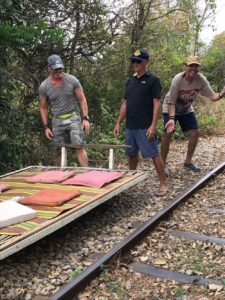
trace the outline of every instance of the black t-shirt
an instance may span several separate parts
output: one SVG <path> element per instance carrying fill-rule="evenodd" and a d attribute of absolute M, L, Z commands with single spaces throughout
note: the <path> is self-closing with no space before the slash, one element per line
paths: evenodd
<path fill-rule="evenodd" d="M 161 86 L 159 78 L 153 75 L 149 72 L 146 72 L 143 76 L 139 78 L 135 75 L 127 81 L 124 97 L 127 103 L 126 112 L 126 128 L 133 129 L 146 129 L 151 125 L 153 116 L 153 98 L 160 99 L 161 97 Z"/>

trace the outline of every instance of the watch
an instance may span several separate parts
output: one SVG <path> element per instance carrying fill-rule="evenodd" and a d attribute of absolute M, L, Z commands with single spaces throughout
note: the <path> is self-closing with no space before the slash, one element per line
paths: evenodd
<path fill-rule="evenodd" d="M 85 120 L 89 121 L 90 120 L 88 114 L 87 116 L 83 116 L 82 119 L 83 120 Z"/>

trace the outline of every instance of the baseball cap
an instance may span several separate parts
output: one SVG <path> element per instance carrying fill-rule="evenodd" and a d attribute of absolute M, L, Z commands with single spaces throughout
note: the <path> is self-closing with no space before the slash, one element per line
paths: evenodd
<path fill-rule="evenodd" d="M 186 63 L 186 65 L 196 64 L 200 66 L 201 66 L 201 65 L 200 61 L 199 56 L 196 56 L 192 55 L 188 57 Z"/>
<path fill-rule="evenodd" d="M 149 55 L 148 52 L 142 49 L 138 49 L 136 50 L 135 50 L 133 54 L 130 58 L 131 60 L 135 59 L 133 60 L 139 60 L 139 61 L 143 60 L 147 60 L 149 59 Z"/>
<path fill-rule="evenodd" d="M 49 56 L 47 60 L 48 63 L 52 69 L 64 68 L 64 66 L 60 56 L 55 54 L 54 54 L 50 56 Z"/>

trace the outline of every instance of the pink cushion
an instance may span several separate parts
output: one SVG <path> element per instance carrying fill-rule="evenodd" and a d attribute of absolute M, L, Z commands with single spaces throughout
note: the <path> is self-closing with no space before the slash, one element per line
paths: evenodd
<path fill-rule="evenodd" d="M 80 190 L 75 189 L 73 190 L 68 190 L 48 189 L 44 189 L 37 192 L 33 195 L 29 196 L 26 198 L 19 200 L 20 205 L 21 204 L 29 205 L 33 205 L 54 206 L 58 206 L 63 204 L 63 203 L 68 201 L 80 195 L 81 194 Z"/>
<path fill-rule="evenodd" d="M 72 171 L 56 171 L 52 170 L 54 171 L 45 171 L 31 177 L 26 178 L 26 181 L 30 183 L 55 183 L 63 181 L 70 177 L 74 175 L 74 172 Z"/>
<path fill-rule="evenodd" d="M 6 190 L 8 190 L 12 188 L 7 184 L 0 183 L 0 193 Z"/>
<path fill-rule="evenodd" d="M 80 185 L 84 186 L 95 187 L 99 188 L 106 184 L 111 182 L 123 176 L 124 172 L 116 172 L 98 171 L 92 171 L 88 172 L 78 175 L 66 180 L 67 181 L 62 182 L 62 184 L 71 185 Z"/>

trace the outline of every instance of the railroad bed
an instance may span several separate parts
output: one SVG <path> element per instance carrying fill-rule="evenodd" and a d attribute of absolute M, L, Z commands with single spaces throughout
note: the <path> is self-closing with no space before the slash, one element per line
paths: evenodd
<path fill-rule="evenodd" d="M 208 182 L 205 187 L 198 190 L 190 197 L 186 198 L 185 203 L 179 205 L 168 218 L 161 222 L 148 234 L 144 238 L 136 247 L 131 247 L 130 251 L 125 251 L 125 255 L 119 255 L 103 266 L 99 276 L 94 280 L 90 284 L 86 289 L 79 294 L 79 299 L 155 299 L 225 299 L 225 227 L 224 223 L 225 219 L 225 198 L 224 194 L 225 184 L 225 162 L 223 162 L 223 172 L 213 179 Z M 151 224 L 152 217 L 150 220 L 139 225 L 136 231 L 147 226 L 147 223 Z M 160 218 L 165 212 L 166 208 L 157 214 Z M 69 298 L 59 298 L 54 296 L 50 299 L 71 299 Z M 176 202 L 172 202 L 167 204 L 169 208 Z"/>
<path fill-rule="evenodd" d="M 108 251 L 116 244 L 135 229 L 142 221 L 152 216 L 166 205 L 179 193 L 201 177 L 205 173 L 224 158 L 224 137 L 207 140 L 202 139 L 197 150 L 199 163 L 202 170 L 201 174 L 191 174 L 182 169 L 183 154 L 186 143 L 176 143 L 176 148 L 170 152 L 169 168 L 171 173 L 170 195 L 161 199 L 154 196 L 158 184 L 154 170 L 150 177 L 136 187 L 130 189 L 106 204 L 101 206 L 67 227 L 13 256 L 1 262 L 0 269 L 1 274 L 0 281 L 2 299 L 35 299 L 35 295 L 39 295 L 38 299 L 44 299 L 44 295 L 50 295 L 57 291 L 59 287 L 92 263 L 99 255 Z M 80 299 L 127 299 L 146 299 L 150 284 L 154 283 L 156 292 L 155 297 L 160 297 L 165 291 L 166 299 L 171 299 L 174 292 L 169 282 L 161 279 L 153 279 L 132 271 L 128 265 L 131 261 L 112 265 L 112 274 L 110 266 L 102 270 L 102 276 L 99 281 L 95 280 L 81 295 Z M 137 247 L 132 257 L 139 257 L 139 250 L 142 263 L 153 263 L 149 258 L 147 251 L 152 251 L 148 241 L 146 245 Z M 162 250 L 169 243 L 164 243 L 164 237 L 154 259 L 161 258 L 161 267 L 163 267 Z M 177 296 L 186 292 L 181 289 L 177 291 Z M 119 276 L 121 272 L 125 281 L 125 286 Z M 153 171 L 152 165 L 142 165 Z M 171 298 L 166 292 L 166 288 L 171 292 Z M 209 290 L 214 295 L 220 292 Z M 162 235 L 163 230 L 161 228 L 158 235 Z M 132 293 L 134 298 L 129 298 Z M 173 159 L 173 167 L 170 166 Z"/>

